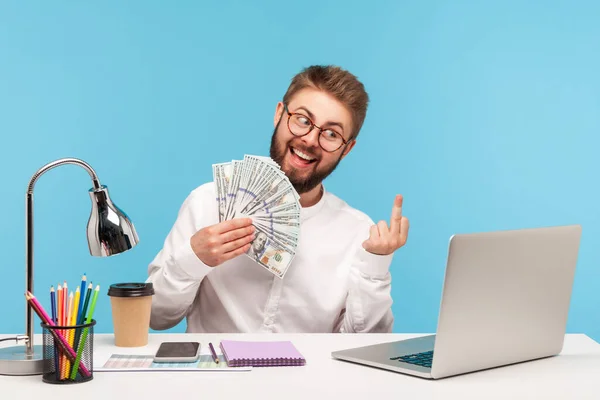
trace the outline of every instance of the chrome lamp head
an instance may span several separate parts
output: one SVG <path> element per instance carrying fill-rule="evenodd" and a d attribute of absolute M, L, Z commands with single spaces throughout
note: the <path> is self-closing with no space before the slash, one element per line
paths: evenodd
<path fill-rule="evenodd" d="M 121 253 L 130 249 L 137 245 L 139 240 L 135 228 L 127 215 L 112 202 L 109 196 L 107 187 L 100 184 L 98 177 L 90 165 L 83 161 L 75 158 L 64 158 L 52 162 L 45 165 L 34 174 L 29 183 L 26 194 L 26 290 L 34 294 L 34 264 L 33 239 L 34 235 L 33 222 L 33 195 L 35 183 L 41 175 L 53 168 L 67 164 L 78 165 L 86 169 L 92 180 L 93 186 L 89 191 L 92 203 L 92 210 L 88 221 L 87 232 L 89 251 L 92 256 L 105 257 Z M 33 345 L 34 334 L 33 323 L 34 319 L 33 310 L 26 300 L 26 335 L 19 336 L 17 340 L 25 340 L 25 346 L 0 347 L 0 375 L 34 375 L 43 373 L 43 345 Z"/>
<path fill-rule="evenodd" d="M 138 237 L 134 227 L 128 216 L 111 201 L 107 187 L 103 185 L 99 189 L 89 189 L 92 204 L 92 208 L 87 228 L 87 235 L 89 248 L 91 256 L 104 257 L 124 252 L 134 247 L 138 242 Z"/>

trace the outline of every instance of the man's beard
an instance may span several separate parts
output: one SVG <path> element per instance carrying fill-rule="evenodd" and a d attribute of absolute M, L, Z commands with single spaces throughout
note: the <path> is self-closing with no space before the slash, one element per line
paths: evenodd
<path fill-rule="evenodd" d="M 298 193 L 301 194 L 308 192 L 316 187 L 328 176 L 334 171 L 341 160 L 341 155 L 333 166 L 332 165 L 329 169 L 321 171 L 317 170 L 311 174 L 307 178 L 303 178 L 296 176 L 293 170 L 289 171 L 284 171 L 293 186 Z M 286 145 L 279 146 L 279 143 L 276 138 L 281 118 L 274 130 L 271 141 L 270 150 L 270 157 L 281 167 L 289 147 Z"/>

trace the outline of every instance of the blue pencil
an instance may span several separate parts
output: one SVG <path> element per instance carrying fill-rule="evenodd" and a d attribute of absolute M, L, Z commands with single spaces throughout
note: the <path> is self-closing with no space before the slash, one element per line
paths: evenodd
<path fill-rule="evenodd" d="M 51 314 L 52 319 L 55 324 L 57 323 L 57 318 L 56 299 L 56 295 L 54 287 L 55 286 L 51 286 L 50 292 L 51 302 Z"/>
<path fill-rule="evenodd" d="M 86 295 L 84 297 L 84 292 L 80 292 L 80 299 L 85 298 L 83 305 L 83 310 L 78 310 L 78 313 L 80 316 L 79 320 L 76 322 L 77 326 L 85 323 L 86 314 L 89 302 L 91 297 L 92 289 L 93 288 L 92 283 L 90 283 L 86 292 L 85 291 Z M 76 328 L 75 333 L 74 348 L 77 349 L 79 345 L 80 336 L 81 332 L 81 328 Z"/>
<path fill-rule="evenodd" d="M 81 318 L 81 316 L 84 300 L 84 294 L 86 289 L 87 283 L 87 278 L 85 272 L 82 278 L 80 290 L 80 296 L 78 308 L 78 312 L 76 320 L 76 324 L 78 324 Z"/>

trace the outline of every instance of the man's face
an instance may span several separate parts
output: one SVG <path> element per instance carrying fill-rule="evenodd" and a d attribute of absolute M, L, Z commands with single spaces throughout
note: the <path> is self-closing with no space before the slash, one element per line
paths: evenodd
<path fill-rule="evenodd" d="M 262 251 L 265 245 L 267 238 L 266 234 L 262 233 L 264 232 L 259 232 L 254 240 L 252 245 L 255 252 L 259 252 Z"/>
<path fill-rule="evenodd" d="M 319 146 L 319 131 L 316 127 L 306 135 L 299 137 L 293 135 L 287 126 L 288 116 L 284 109 L 283 104 L 279 103 L 276 110 L 274 123 L 275 127 L 271 142 L 270 155 L 273 160 L 279 164 L 298 193 L 302 194 L 315 188 L 335 169 L 340 161 L 351 149 L 355 143 L 354 139 L 336 151 L 332 152 L 326 152 Z M 296 93 L 288 105 L 288 110 L 292 113 L 300 113 L 311 119 L 318 127 L 334 129 L 348 142 L 351 135 L 352 119 L 351 114 L 345 106 L 329 94 L 313 88 L 307 88 Z"/>

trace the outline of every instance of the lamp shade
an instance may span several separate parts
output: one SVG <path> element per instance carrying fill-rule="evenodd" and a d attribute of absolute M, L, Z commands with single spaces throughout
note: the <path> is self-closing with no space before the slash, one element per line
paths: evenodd
<path fill-rule="evenodd" d="M 94 188 L 89 190 L 92 203 L 92 208 L 87 228 L 87 234 L 89 249 L 92 256 L 105 257 L 124 252 L 136 246 L 139 240 L 134 226 L 126 214 L 113 203 L 110 198 L 107 187 L 103 185 L 98 188 Z"/>

